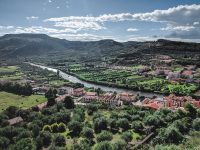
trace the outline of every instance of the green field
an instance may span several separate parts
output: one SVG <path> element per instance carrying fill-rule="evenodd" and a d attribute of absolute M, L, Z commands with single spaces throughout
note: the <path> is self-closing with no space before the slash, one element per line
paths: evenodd
<path fill-rule="evenodd" d="M 50 83 L 49 84 L 54 87 L 59 87 L 65 85 L 63 84 L 67 84 L 71 83 L 65 80 L 52 80 L 48 82 Z"/>
<path fill-rule="evenodd" d="M 47 101 L 45 97 L 41 95 L 37 95 L 25 96 L 21 96 L 5 92 L 0 92 L 0 112 L 4 110 L 9 106 L 16 106 L 22 108 L 28 108 L 44 102 Z"/>
<path fill-rule="evenodd" d="M 20 67 L 14 66 L 8 66 L 4 67 L 0 67 L 0 72 L 14 72 Z"/>

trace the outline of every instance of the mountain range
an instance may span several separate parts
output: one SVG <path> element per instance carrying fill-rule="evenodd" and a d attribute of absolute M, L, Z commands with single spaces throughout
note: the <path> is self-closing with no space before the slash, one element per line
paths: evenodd
<path fill-rule="evenodd" d="M 150 54 L 167 54 L 194 55 L 200 55 L 200 43 L 192 43 L 172 41 L 161 39 L 156 41 L 138 42 L 133 41 L 123 42 L 118 42 L 110 39 L 97 41 L 70 41 L 63 39 L 54 38 L 44 34 L 8 34 L 0 37 L 0 58 L 12 58 L 21 57 L 46 56 L 57 56 L 62 55 L 60 56 L 66 55 L 71 56 L 90 57 L 111 57 L 122 58 L 126 59 L 132 56 L 134 57 L 136 56 Z"/>

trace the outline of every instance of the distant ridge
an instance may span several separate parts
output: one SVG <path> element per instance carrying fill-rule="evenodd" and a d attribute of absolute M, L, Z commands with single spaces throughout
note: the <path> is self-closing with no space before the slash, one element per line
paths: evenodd
<path fill-rule="evenodd" d="M 63 54 L 75 54 L 77 55 L 88 54 L 92 56 L 99 55 L 99 56 L 106 55 L 118 55 L 124 53 L 141 52 L 143 53 L 169 51 L 196 52 L 200 52 L 200 44 L 198 43 L 183 42 L 175 41 L 171 41 L 163 39 L 160 39 L 156 41 L 140 42 L 131 41 L 125 42 L 117 42 L 113 40 L 109 39 L 97 41 L 89 41 L 85 42 L 79 41 L 70 41 L 62 39 L 55 38 L 44 34 L 29 34 L 23 33 L 25 34 L 7 34 L 1 37 L 0 38 L 0 57 L 4 57 L 4 58 L 8 57 L 10 58 L 18 56 L 21 57 L 26 57 L 39 55 L 43 55 L 56 54 L 56 55 Z"/>

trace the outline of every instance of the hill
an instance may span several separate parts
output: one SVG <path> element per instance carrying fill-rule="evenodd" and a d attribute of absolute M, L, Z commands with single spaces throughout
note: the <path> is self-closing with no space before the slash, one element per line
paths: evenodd
<path fill-rule="evenodd" d="M 200 53 L 200 43 L 191 43 L 172 41 L 161 39 L 157 41 L 139 42 L 130 41 L 121 43 L 116 41 L 107 39 L 108 40 L 92 41 L 85 42 L 79 41 L 69 41 L 62 39 L 55 38 L 48 36 L 44 34 L 8 34 L 0 37 L 0 58 L 9 58 L 13 59 L 17 57 L 21 58 L 28 57 L 26 58 L 33 57 L 42 58 L 42 60 L 45 58 L 50 58 L 54 60 L 72 59 L 74 61 L 78 60 L 81 61 L 86 61 L 93 62 L 100 61 L 103 57 L 107 57 L 111 58 L 111 63 L 122 63 L 126 64 L 129 63 L 133 63 L 139 59 L 143 59 L 144 60 L 149 59 L 146 55 L 150 55 L 163 54 L 181 56 L 188 55 L 192 57 L 196 56 L 198 60 Z"/>

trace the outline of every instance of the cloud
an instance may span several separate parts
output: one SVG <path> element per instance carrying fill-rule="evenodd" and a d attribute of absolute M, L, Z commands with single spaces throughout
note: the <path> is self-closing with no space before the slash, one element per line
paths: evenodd
<path fill-rule="evenodd" d="M 58 27 L 62 27 L 66 28 L 75 29 L 79 31 L 82 30 L 89 30 L 87 29 L 94 30 L 99 30 L 104 29 L 106 28 L 102 26 L 96 22 L 91 22 L 83 21 L 79 22 L 81 21 L 70 21 L 68 22 L 56 22 L 54 26 Z"/>
<path fill-rule="evenodd" d="M 73 29 L 68 29 L 68 28 L 60 30 L 58 29 L 52 28 L 48 28 L 40 26 L 23 27 L 22 27 L 6 26 L 0 26 L 0 31 L 2 31 L 8 34 L 11 33 L 19 34 L 22 33 L 38 33 L 51 34 L 55 34 L 70 33 L 77 33 L 77 31 Z"/>
<path fill-rule="evenodd" d="M 141 13 L 131 13 L 109 14 L 104 14 L 99 16 L 93 17 L 95 16 L 69 16 L 65 17 L 49 18 L 43 21 L 46 22 L 54 22 L 55 26 L 60 27 L 68 27 L 68 24 L 72 24 L 72 23 L 76 22 L 76 24 L 83 24 L 87 23 L 88 25 L 87 27 L 82 25 L 83 27 L 78 29 L 81 30 L 88 29 L 94 30 L 98 30 L 105 29 L 104 22 L 112 22 L 131 21 L 135 20 L 138 21 L 157 22 L 161 23 L 166 24 L 166 27 L 162 28 L 161 29 L 161 30 L 173 32 L 173 35 L 171 32 L 171 36 L 180 34 L 180 38 L 185 32 L 186 34 L 184 35 L 189 35 L 193 33 L 195 29 L 196 30 L 199 30 L 200 24 L 199 26 L 200 18 L 199 16 L 200 12 L 200 4 L 195 4 L 191 5 L 181 5 L 167 9 L 163 10 L 155 10 L 151 12 Z M 194 36 L 194 38 L 200 38 L 200 33 L 199 36 Z M 130 30 L 128 31 L 136 31 L 134 30 L 128 29 Z M 174 31 L 176 31 L 176 34 L 174 34 Z M 94 25 L 89 25 L 89 24 L 93 24 Z M 188 32 L 192 33 L 188 34 Z"/>
<path fill-rule="evenodd" d="M 110 36 L 103 36 L 91 34 L 85 33 L 81 34 L 53 34 L 50 36 L 54 37 L 68 40 L 75 41 L 96 41 L 104 39 L 114 39 L 114 37 Z"/>
<path fill-rule="evenodd" d="M 130 32 L 135 32 L 140 30 L 136 28 L 135 28 L 128 28 L 127 31 Z"/>
<path fill-rule="evenodd" d="M 31 17 L 26 17 L 27 20 L 38 20 L 40 18 L 36 16 L 29 16 Z"/>
<path fill-rule="evenodd" d="M 91 16 L 73 16 L 65 17 L 51 18 L 44 20 L 47 21 L 57 22 L 76 21 L 89 21 L 102 22 L 111 21 L 115 22 L 120 21 L 126 21 L 135 20 L 144 21 L 163 22 L 183 23 L 193 22 L 192 23 L 197 21 L 198 20 L 199 20 L 200 9 L 200 5 L 192 4 L 194 5 L 182 5 L 175 7 L 170 8 L 165 10 L 155 10 L 151 12 L 143 13 L 137 13 L 133 14 L 129 13 L 111 14 L 106 14 L 95 17 Z"/>
<path fill-rule="evenodd" d="M 190 31 L 196 28 L 193 26 L 185 25 L 187 26 L 174 26 L 169 24 L 167 27 L 163 28 L 161 28 L 161 30 L 166 31 Z"/>

